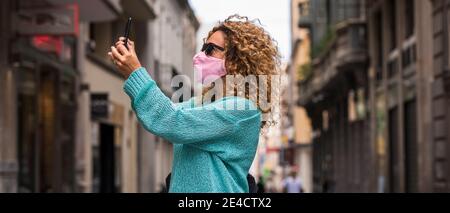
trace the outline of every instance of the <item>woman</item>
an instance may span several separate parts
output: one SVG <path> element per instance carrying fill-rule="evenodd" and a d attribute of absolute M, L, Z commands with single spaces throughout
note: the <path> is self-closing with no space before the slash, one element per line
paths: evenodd
<path fill-rule="evenodd" d="M 249 189 L 247 175 L 256 153 L 260 132 L 267 124 L 262 115 L 270 113 L 259 99 L 264 94 L 246 92 L 241 98 L 235 88 L 228 86 L 222 87 L 223 93 L 232 95 L 214 95 L 211 103 L 203 98 L 209 93 L 218 89 L 214 85 L 221 80 L 225 80 L 227 75 L 257 76 L 262 75 L 271 76 L 277 73 L 279 62 L 278 50 L 270 36 L 260 27 L 246 18 L 235 15 L 230 17 L 211 30 L 201 52 L 194 57 L 194 65 L 201 76 L 204 84 L 204 91 L 202 97 L 193 98 L 186 102 L 174 105 L 160 90 L 153 79 L 141 65 L 136 54 L 133 40 L 128 42 L 128 49 L 124 46 L 123 37 L 112 47 L 109 55 L 119 70 L 127 79 L 124 86 L 125 92 L 130 96 L 133 108 L 141 124 L 150 132 L 167 140 L 174 144 L 174 155 L 170 187 L 169 192 L 174 193 L 207 192 L 236 193 L 248 193 Z M 270 82 L 259 82 L 258 86 L 265 86 L 270 89 Z M 246 106 L 241 108 L 235 106 Z"/>

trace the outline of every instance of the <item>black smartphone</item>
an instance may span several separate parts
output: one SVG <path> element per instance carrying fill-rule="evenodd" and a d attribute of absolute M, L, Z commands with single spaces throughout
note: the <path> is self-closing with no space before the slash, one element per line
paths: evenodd
<path fill-rule="evenodd" d="M 125 33 L 124 35 L 125 39 L 124 44 L 127 49 L 128 49 L 128 46 L 127 45 L 130 34 L 131 26 L 132 22 L 132 18 L 130 17 L 129 16 L 125 29 Z"/>

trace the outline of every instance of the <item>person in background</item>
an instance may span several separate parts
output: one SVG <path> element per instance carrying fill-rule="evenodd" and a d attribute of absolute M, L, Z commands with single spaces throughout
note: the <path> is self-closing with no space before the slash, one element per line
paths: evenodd
<path fill-rule="evenodd" d="M 258 184 L 257 185 L 257 189 L 258 187 L 257 193 L 265 193 L 265 184 L 264 180 L 262 176 L 259 176 Z"/>
<path fill-rule="evenodd" d="M 302 193 L 303 191 L 302 186 L 302 182 L 300 178 L 300 177 L 297 176 L 297 172 L 293 171 L 292 171 L 289 176 L 284 179 L 282 184 L 283 186 L 284 191 L 287 193 Z"/>

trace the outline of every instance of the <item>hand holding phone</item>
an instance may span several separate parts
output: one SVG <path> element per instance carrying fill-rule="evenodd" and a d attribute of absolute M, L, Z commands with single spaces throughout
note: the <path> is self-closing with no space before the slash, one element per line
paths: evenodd
<path fill-rule="evenodd" d="M 131 28 L 132 20 L 131 16 L 130 18 L 129 16 L 125 29 L 124 39 L 125 38 L 124 44 L 127 49 L 129 49 L 127 44 L 128 44 L 129 37 Z"/>
<path fill-rule="evenodd" d="M 134 43 L 130 42 L 129 41 L 130 34 L 132 21 L 130 16 L 127 23 L 124 36 L 120 38 L 118 42 L 113 47 L 112 45 L 111 50 L 108 54 L 122 75 L 127 79 L 131 73 L 137 69 L 141 67 L 140 61 L 139 60 L 134 49 Z M 125 50 L 126 48 L 129 52 L 129 54 L 123 54 L 128 51 Z M 130 43 L 131 48 L 128 47 L 128 43 Z"/>

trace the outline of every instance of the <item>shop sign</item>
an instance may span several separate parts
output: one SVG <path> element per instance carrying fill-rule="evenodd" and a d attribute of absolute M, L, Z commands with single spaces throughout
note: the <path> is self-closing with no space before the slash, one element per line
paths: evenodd
<path fill-rule="evenodd" d="M 108 94 L 100 93 L 96 93 L 98 94 L 91 94 L 91 119 L 108 119 L 109 115 L 109 107 Z"/>
<path fill-rule="evenodd" d="M 17 33 L 21 35 L 54 35 L 52 36 L 61 35 L 69 35 L 78 36 L 79 30 L 79 12 L 78 5 L 74 4 L 73 5 L 59 6 L 58 7 L 34 8 L 19 9 L 14 16 L 14 22 L 16 29 Z"/>

